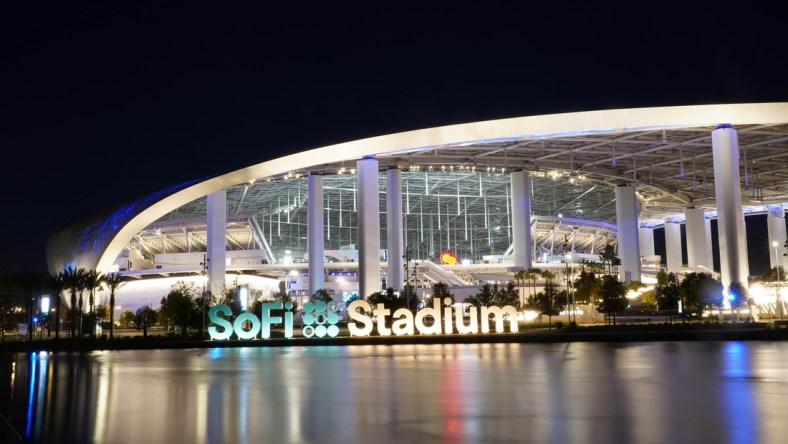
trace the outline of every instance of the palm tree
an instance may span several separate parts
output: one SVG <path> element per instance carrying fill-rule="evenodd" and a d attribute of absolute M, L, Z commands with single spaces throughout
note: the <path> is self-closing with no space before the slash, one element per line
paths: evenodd
<path fill-rule="evenodd" d="M 86 271 L 84 284 L 85 288 L 88 292 L 88 310 L 90 322 L 91 323 L 89 337 L 95 337 L 96 318 L 95 317 L 95 293 L 103 284 L 103 274 L 102 274 L 96 270 L 91 269 Z"/>
<path fill-rule="evenodd" d="M 79 320 L 78 323 L 78 333 L 81 338 L 83 334 L 83 327 L 82 323 L 83 321 L 84 309 L 83 298 L 84 292 L 87 288 L 87 270 L 82 268 L 82 272 L 77 283 L 77 289 L 79 296 L 77 304 Z"/>
<path fill-rule="evenodd" d="M 544 278 L 546 282 L 552 282 L 552 280 L 556 277 L 555 273 L 552 272 L 548 270 L 540 270 L 540 276 Z"/>
<path fill-rule="evenodd" d="M 610 244 L 606 244 L 602 252 L 599 256 L 601 260 L 602 260 L 606 267 L 606 274 L 613 274 L 613 266 L 620 266 L 621 262 L 620 258 L 616 256 L 615 251 L 615 247 Z"/>
<path fill-rule="evenodd" d="M 75 329 L 77 326 L 77 293 L 80 293 L 79 306 L 80 311 L 81 313 L 82 299 L 82 283 L 85 272 L 85 269 L 76 269 L 72 267 L 68 267 L 62 272 L 65 286 L 70 290 L 71 336 L 73 338 L 75 334 Z"/>
<path fill-rule="evenodd" d="M 100 288 L 103 284 L 103 280 L 104 276 L 100 272 L 91 269 L 86 271 L 85 278 L 85 283 L 86 289 L 89 293 L 88 306 L 88 312 L 93 314 L 95 306 L 95 294 L 96 290 Z"/>
<path fill-rule="evenodd" d="M 60 318 L 62 298 L 60 293 L 67 288 L 64 272 L 50 274 L 46 278 L 46 285 L 54 298 L 55 306 L 55 338 L 59 340 L 60 326 Z"/>
<path fill-rule="evenodd" d="M 8 310 L 9 306 L 13 304 L 14 294 L 14 283 L 11 275 L 6 273 L 0 272 L 0 310 L 3 310 L 0 313 L 0 330 L 4 331 L 6 319 L 5 314 Z M 3 334 L 0 331 L 0 336 Z"/>
<path fill-rule="evenodd" d="M 110 273 L 104 277 L 103 280 L 110 292 L 110 300 L 109 304 L 110 312 L 109 311 L 110 319 L 110 339 L 114 339 L 114 318 L 115 296 L 115 291 L 125 283 L 122 277 L 119 273 Z"/>
<path fill-rule="evenodd" d="M 527 272 L 526 270 L 518 270 L 514 275 L 515 278 L 517 282 L 518 290 L 518 296 L 522 306 L 523 302 L 522 287 L 524 286 L 525 276 Z"/>
<path fill-rule="evenodd" d="M 536 293 L 536 281 L 538 277 L 542 275 L 542 270 L 538 268 L 533 268 L 526 271 L 525 274 L 525 278 L 532 281 L 532 292 L 529 288 L 529 297 Z"/>
<path fill-rule="evenodd" d="M 25 271 L 15 276 L 15 284 L 18 291 L 25 297 L 27 322 L 28 326 L 28 340 L 32 340 L 33 336 L 33 313 L 35 305 L 35 294 L 40 291 L 43 283 L 43 276 L 38 271 Z"/>

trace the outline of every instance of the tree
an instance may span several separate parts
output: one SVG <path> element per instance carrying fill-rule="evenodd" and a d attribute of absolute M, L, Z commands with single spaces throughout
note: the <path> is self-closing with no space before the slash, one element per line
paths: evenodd
<path fill-rule="evenodd" d="M 740 282 L 732 282 L 728 288 L 728 298 L 733 315 L 733 320 L 738 321 L 737 309 L 749 305 L 749 298 L 747 290 Z"/>
<path fill-rule="evenodd" d="M 96 270 L 90 269 L 85 274 L 85 288 L 88 292 L 88 312 L 93 313 L 95 309 L 95 292 L 103 286 L 103 280 L 104 276 Z"/>
<path fill-rule="evenodd" d="M 560 290 L 557 284 L 549 279 L 545 284 L 543 291 L 528 297 L 526 304 L 527 307 L 536 311 L 540 314 L 548 316 L 548 328 L 551 329 L 551 320 L 553 316 L 557 316 L 565 306 L 566 302 L 566 290 Z"/>
<path fill-rule="evenodd" d="M 115 298 L 115 294 L 116 290 L 125 284 L 122 277 L 119 273 L 110 273 L 104 277 L 104 282 L 109 290 L 110 292 L 109 310 L 110 318 L 110 339 L 114 339 L 114 320 Z"/>
<path fill-rule="evenodd" d="M 148 328 L 153 325 L 157 322 L 157 315 L 156 311 L 152 309 L 148 306 L 146 306 L 137 310 L 137 311 L 134 317 L 134 325 L 137 330 L 143 330 L 143 338 L 147 338 Z M 185 335 L 185 328 L 184 333 Z"/>
<path fill-rule="evenodd" d="M 316 301 L 331 302 L 333 299 L 330 294 L 326 289 L 318 289 L 310 296 L 310 300 L 314 302 Z"/>
<path fill-rule="evenodd" d="M 497 293 L 497 284 L 491 287 L 489 283 L 485 283 L 479 291 L 478 293 L 467 298 L 466 297 L 466 302 L 477 307 L 478 310 L 482 306 L 489 306 L 494 304 L 495 296 L 496 291 Z M 480 314 L 480 310 L 476 311 Z"/>
<path fill-rule="evenodd" d="M 606 268 L 605 272 L 609 275 L 613 273 L 614 267 L 619 266 L 621 262 L 620 258 L 616 256 L 615 252 L 615 248 L 611 244 L 607 244 L 603 249 L 601 254 L 599 256 Z"/>
<path fill-rule="evenodd" d="M 514 275 L 515 278 L 517 283 L 518 289 L 518 295 L 522 295 L 522 288 L 525 284 L 527 270 L 518 270 Z M 522 305 L 522 301 L 522 296 L 520 297 Z"/>
<path fill-rule="evenodd" d="M 33 316 L 35 308 L 35 296 L 41 289 L 44 283 L 44 279 L 41 273 L 34 271 L 25 271 L 18 274 L 14 277 L 15 286 L 20 294 L 24 297 L 26 309 L 26 316 L 28 327 L 28 340 L 32 340 L 33 336 L 34 322 Z"/>
<path fill-rule="evenodd" d="M 657 275 L 657 284 L 655 287 L 654 292 L 659 310 L 666 311 L 669 322 L 672 322 L 673 316 L 673 311 L 677 310 L 679 301 L 681 300 L 681 294 L 678 282 L 677 277 L 674 273 L 667 273 L 664 269 L 660 269 Z"/>
<path fill-rule="evenodd" d="M 189 322 L 197 308 L 195 300 L 198 292 L 194 284 L 179 281 L 172 285 L 171 290 L 161 301 L 161 305 L 160 314 L 163 320 L 176 327 L 181 327 L 181 336 L 186 336 Z"/>
<path fill-rule="evenodd" d="M 207 290 L 203 290 L 195 299 L 195 304 L 198 308 L 198 309 L 194 316 L 199 318 L 194 320 L 199 329 L 199 337 L 204 339 L 204 326 L 206 319 L 207 309 L 215 303 L 215 299 L 211 291 Z"/>
<path fill-rule="evenodd" d="M 368 302 L 373 305 L 380 303 L 382 303 L 393 312 L 400 308 L 404 308 L 408 309 L 414 314 L 418 308 L 418 301 L 415 292 L 402 292 L 398 295 L 391 286 L 384 292 L 375 292 L 367 298 Z"/>
<path fill-rule="evenodd" d="M 758 277 L 757 281 L 766 282 L 775 282 L 784 281 L 788 279 L 785 268 L 781 265 L 771 268 Z"/>
<path fill-rule="evenodd" d="M 724 298 L 723 295 L 723 287 L 720 281 L 714 279 L 709 276 L 709 278 L 703 280 L 699 287 L 700 297 L 704 308 L 717 308 L 721 312 L 723 305 Z"/>
<path fill-rule="evenodd" d="M 505 288 L 499 288 L 497 292 L 494 295 L 494 304 L 502 307 L 507 305 L 514 306 L 518 311 L 521 307 L 520 298 L 517 290 L 513 282 L 510 280 Z"/>
<path fill-rule="evenodd" d="M 649 310 L 656 310 L 658 307 L 658 302 L 656 298 L 654 290 L 644 291 L 641 295 L 641 303 L 645 305 Z"/>
<path fill-rule="evenodd" d="M 120 326 L 124 328 L 129 328 L 135 326 L 135 313 L 129 310 L 126 310 L 121 313 L 119 320 Z"/>
<path fill-rule="evenodd" d="M 587 271 L 583 269 L 578 277 L 573 284 L 575 292 L 575 298 L 578 303 L 593 303 L 599 296 L 599 289 L 601 285 L 601 280 L 597 277 L 593 271 Z"/>
<path fill-rule="evenodd" d="M 448 298 L 451 300 L 451 304 L 455 304 L 455 297 L 450 291 L 448 287 L 445 283 L 441 282 L 436 282 L 432 287 L 432 294 L 431 298 L 427 301 L 427 305 L 431 305 L 433 300 L 443 301 L 443 299 Z"/>
<path fill-rule="evenodd" d="M 5 330 L 7 324 L 15 323 L 14 316 L 11 316 L 12 311 L 12 307 L 14 304 L 15 297 L 13 276 L 0 272 L 0 329 Z"/>
<path fill-rule="evenodd" d="M 55 312 L 55 338 L 59 340 L 60 332 L 60 324 L 62 301 L 61 292 L 66 289 L 66 283 L 64 274 L 62 272 L 50 274 L 46 278 L 46 286 L 54 300 Z"/>
<path fill-rule="evenodd" d="M 229 288 L 224 291 L 223 297 L 219 303 L 227 305 L 235 312 L 240 312 L 241 308 L 241 301 L 237 292 L 236 288 Z"/>
<path fill-rule="evenodd" d="M 530 296 L 536 293 L 536 279 L 542 276 L 542 270 L 538 268 L 534 268 L 527 270 L 524 274 L 524 279 L 532 281 L 532 288 L 533 292 L 529 288 L 529 296 Z"/>
<path fill-rule="evenodd" d="M 70 299 L 70 310 L 69 308 L 71 323 L 70 327 L 72 339 L 75 335 L 75 330 L 77 327 L 77 317 L 80 313 L 81 310 L 77 311 L 77 294 L 80 293 L 80 302 L 81 300 L 81 293 L 82 283 L 85 271 L 83 268 L 77 269 L 68 266 L 63 272 L 64 285 L 69 289 L 71 298 Z M 79 307 L 81 308 L 81 301 Z"/>
<path fill-rule="evenodd" d="M 79 295 L 77 303 L 78 312 L 78 331 L 80 338 L 83 336 L 83 321 L 84 313 L 83 296 L 86 289 L 88 280 L 87 275 L 87 269 L 81 269 L 77 283 L 77 290 Z"/>
<path fill-rule="evenodd" d="M 615 326 L 616 323 L 616 313 L 623 311 L 627 306 L 626 294 L 627 290 L 624 284 L 620 282 L 617 276 L 607 275 L 602 277 L 602 283 L 599 291 L 601 299 L 597 305 L 597 311 L 605 314 L 609 320 L 612 315 L 612 321 Z"/>
<path fill-rule="evenodd" d="M 690 272 L 685 275 L 682 281 L 679 285 L 680 294 L 684 311 L 698 313 L 698 315 L 702 314 L 705 305 L 702 298 L 701 287 L 706 279 L 711 279 L 711 276 L 707 273 Z"/>

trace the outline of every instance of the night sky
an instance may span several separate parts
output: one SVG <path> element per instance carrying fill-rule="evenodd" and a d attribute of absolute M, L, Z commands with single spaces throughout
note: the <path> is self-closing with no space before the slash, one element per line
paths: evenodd
<path fill-rule="evenodd" d="M 0 100 L 0 146 L 3 154 L 0 270 L 45 269 L 44 243 L 60 226 L 100 208 L 184 181 L 235 169 L 300 150 L 365 137 L 434 126 L 536 114 L 629 107 L 788 101 L 788 30 L 783 2 L 710 3 L 701 7 L 685 2 L 632 3 L 602 7 L 593 2 L 522 2 L 516 7 L 497 2 L 451 2 L 438 7 L 415 3 L 288 2 L 288 6 L 232 7 L 220 2 L 88 2 L 5 2 L 0 8 L 2 96 Z"/>

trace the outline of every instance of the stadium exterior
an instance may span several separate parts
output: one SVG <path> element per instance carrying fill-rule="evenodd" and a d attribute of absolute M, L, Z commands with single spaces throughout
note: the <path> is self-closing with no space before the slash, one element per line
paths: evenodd
<path fill-rule="evenodd" d="M 609 110 L 524 117 L 438 127 L 369 138 L 305 151 L 209 178 L 182 183 L 79 220 L 52 236 L 46 250 L 51 273 L 72 266 L 119 273 L 135 280 L 119 291 L 118 302 L 130 308 L 157 303 L 175 280 L 190 280 L 218 294 L 226 288 L 242 288 L 248 297 L 268 297 L 283 281 L 292 294 L 308 295 L 318 289 L 329 289 L 337 300 L 357 292 L 364 297 L 385 287 L 402 288 L 406 281 L 424 286 L 442 280 L 459 292 L 473 292 L 480 281 L 509 281 L 515 271 L 539 267 L 571 272 L 581 259 L 595 259 L 607 243 L 616 246 L 622 280 L 650 280 L 657 268 L 652 229 L 664 226 L 668 271 L 711 271 L 714 244 L 720 260 L 719 273 L 725 287 L 736 281 L 747 284 L 749 275 L 745 236 L 745 214 L 767 213 L 769 245 L 780 245 L 769 253 L 771 266 L 787 264 L 782 247 L 786 241 L 785 211 L 788 193 L 788 103 L 758 103 Z M 710 220 L 717 218 L 718 239 L 711 239 Z"/>

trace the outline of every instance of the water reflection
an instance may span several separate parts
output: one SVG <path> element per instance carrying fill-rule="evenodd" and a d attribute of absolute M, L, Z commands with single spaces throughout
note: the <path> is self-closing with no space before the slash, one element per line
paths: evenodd
<path fill-rule="evenodd" d="M 2 424 L 4 441 L 59 442 L 357 442 L 553 442 L 557 443 L 648 442 L 783 442 L 788 431 L 783 418 L 788 402 L 788 346 L 784 343 L 752 342 L 676 342 L 623 344 L 485 344 L 209 349 L 3 355 L 0 385 L 0 411 L 12 426 Z"/>

